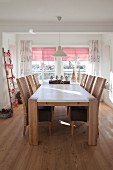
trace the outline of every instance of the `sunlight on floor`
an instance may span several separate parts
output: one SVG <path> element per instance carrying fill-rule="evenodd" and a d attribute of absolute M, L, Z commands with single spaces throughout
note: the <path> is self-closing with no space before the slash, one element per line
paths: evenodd
<path fill-rule="evenodd" d="M 61 120 L 59 120 L 60 124 L 68 126 L 70 126 L 70 123 L 65 122 Z"/>

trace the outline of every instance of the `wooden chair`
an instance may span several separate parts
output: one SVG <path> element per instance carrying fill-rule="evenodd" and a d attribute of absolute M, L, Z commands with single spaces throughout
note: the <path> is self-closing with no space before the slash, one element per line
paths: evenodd
<path fill-rule="evenodd" d="M 33 80 L 32 76 L 31 75 L 27 75 L 29 76 L 26 76 L 27 81 L 29 86 L 31 96 L 37 89 Z"/>
<path fill-rule="evenodd" d="M 25 135 L 27 125 L 29 125 L 28 114 L 28 99 L 30 98 L 30 94 L 26 79 L 24 78 L 26 77 L 22 77 L 22 78 L 15 79 L 17 80 L 17 82 L 20 92 L 23 104 L 24 112 L 24 126 L 23 135 Z M 48 121 L 49 123 L 49 133 L 51 136 L 52 123 L 53 107 L 49 106 L 37 106 L 37 113 L 39 118 L 39 122 L 44 121 Z"/>
<path fill-rule="evenodd" d="M 82 77 L 82 79 L 80 85 L 81 86 L 84 88 L 87 80 L 88 75 L 87 74 L 83 74 Z"/>
<path fill-rule="evenodd" d="M 37 74 L 33 74 L 33 78 L 35 83 L 36 88 L 38 89 L 41 85 L 39 82 L 38 78 L 38 74 L 36 73 Z"/>
<path fill-rule="evenodd" d="M 90 93 L 91 93 L 93 85 L 95 78 L 95 76 L 89 75 L 88 79 L 86 83 L 85 90 L 89 92 Z"/>
<path fill-rule="evenodd" d="M 88 115 L 87 117 L 88 109 L 87 107 L 71 106 L 69 109 L 69 113 L 68 113 L 70 121 L 71 121 L 71 134 L 73 137 L 74 122 L 76 121 L 80 121 L 87 122 L 88 120 Z M 92 94 L 96 99 L 97 97 L 98 103 L 98 109 L 99 111 L 99 106 L 100 98 L 101 96 L 105 85 L 106 79 L 99 77 L 97 77 L 94 87 Z M 98 132 L 99 134 L 99 131 Z"/>
<path fill-rule="evenodd" d="M 98 106 L 99 108 L 99 104 L 102 93 L 105 86 L 106 81 L 107 80 L 101 77 L 97 77 L 96 82 L 94 86 L 94 88 L 92 94 L 94 97 L 98 99 Z"/>
<path fill-rule="evenodd" d="M 80 85 L 81 86 L 84 88 L 85 86 L 88 75 L 84 74 L 82 74 L 82 77 Z M 67 106 L 67 114 L 69 117 L 69 106 Z"/>

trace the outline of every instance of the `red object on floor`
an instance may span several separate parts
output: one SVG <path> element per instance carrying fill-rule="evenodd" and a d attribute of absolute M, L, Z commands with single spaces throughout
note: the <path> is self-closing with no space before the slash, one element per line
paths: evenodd
<path fill-rule="evenodd" d="M 18 99 L 15 99 L 14 104 L 13 102 L 13 107 L 17 107 L 18 105 Z"/>

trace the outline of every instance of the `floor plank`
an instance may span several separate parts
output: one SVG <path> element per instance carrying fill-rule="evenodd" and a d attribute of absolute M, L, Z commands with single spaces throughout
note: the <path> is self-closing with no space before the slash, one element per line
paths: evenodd
<path fill-rule="evenodd" d="M 21 105 L 14 109 L 14 117 L 4 120 L 0 118 L 0 169 L 3 170 L 70 170 L 108 170 L 113 168 L 113 109 L 101 102 L 99 112 L 99 135 L 98 142 L 97 146 L 87 146 L 87 128 L 86 124 L 82 123 L 78 123 L 74 130 L 74 135 L 75 136 L 71 137 L 71 132 L 68 119 L 66 112 L 66 107 L 55 107 L 55 112 L 53 120 L 52 132 L 52 136 L 49 136 L 48 131 L 48 126 L 43 126 L 43 122 L 39 128 L 39 146 L 30 146 L 28 140 L 28 127 L 27 132 L 25 138 L 22 134 L 23 130 L 23 109 Z"/>

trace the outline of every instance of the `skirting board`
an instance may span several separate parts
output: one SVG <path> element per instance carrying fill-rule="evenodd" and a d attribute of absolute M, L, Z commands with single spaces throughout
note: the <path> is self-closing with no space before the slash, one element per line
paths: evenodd
<path fill-rule="evenodd" d="M 112 108 L 113 108 L 113 104 L 111 100 L 110 99 L 109 94 L 109 90 L 108 89 L 104 89 L 102 96 L 102 101 Z"/>

